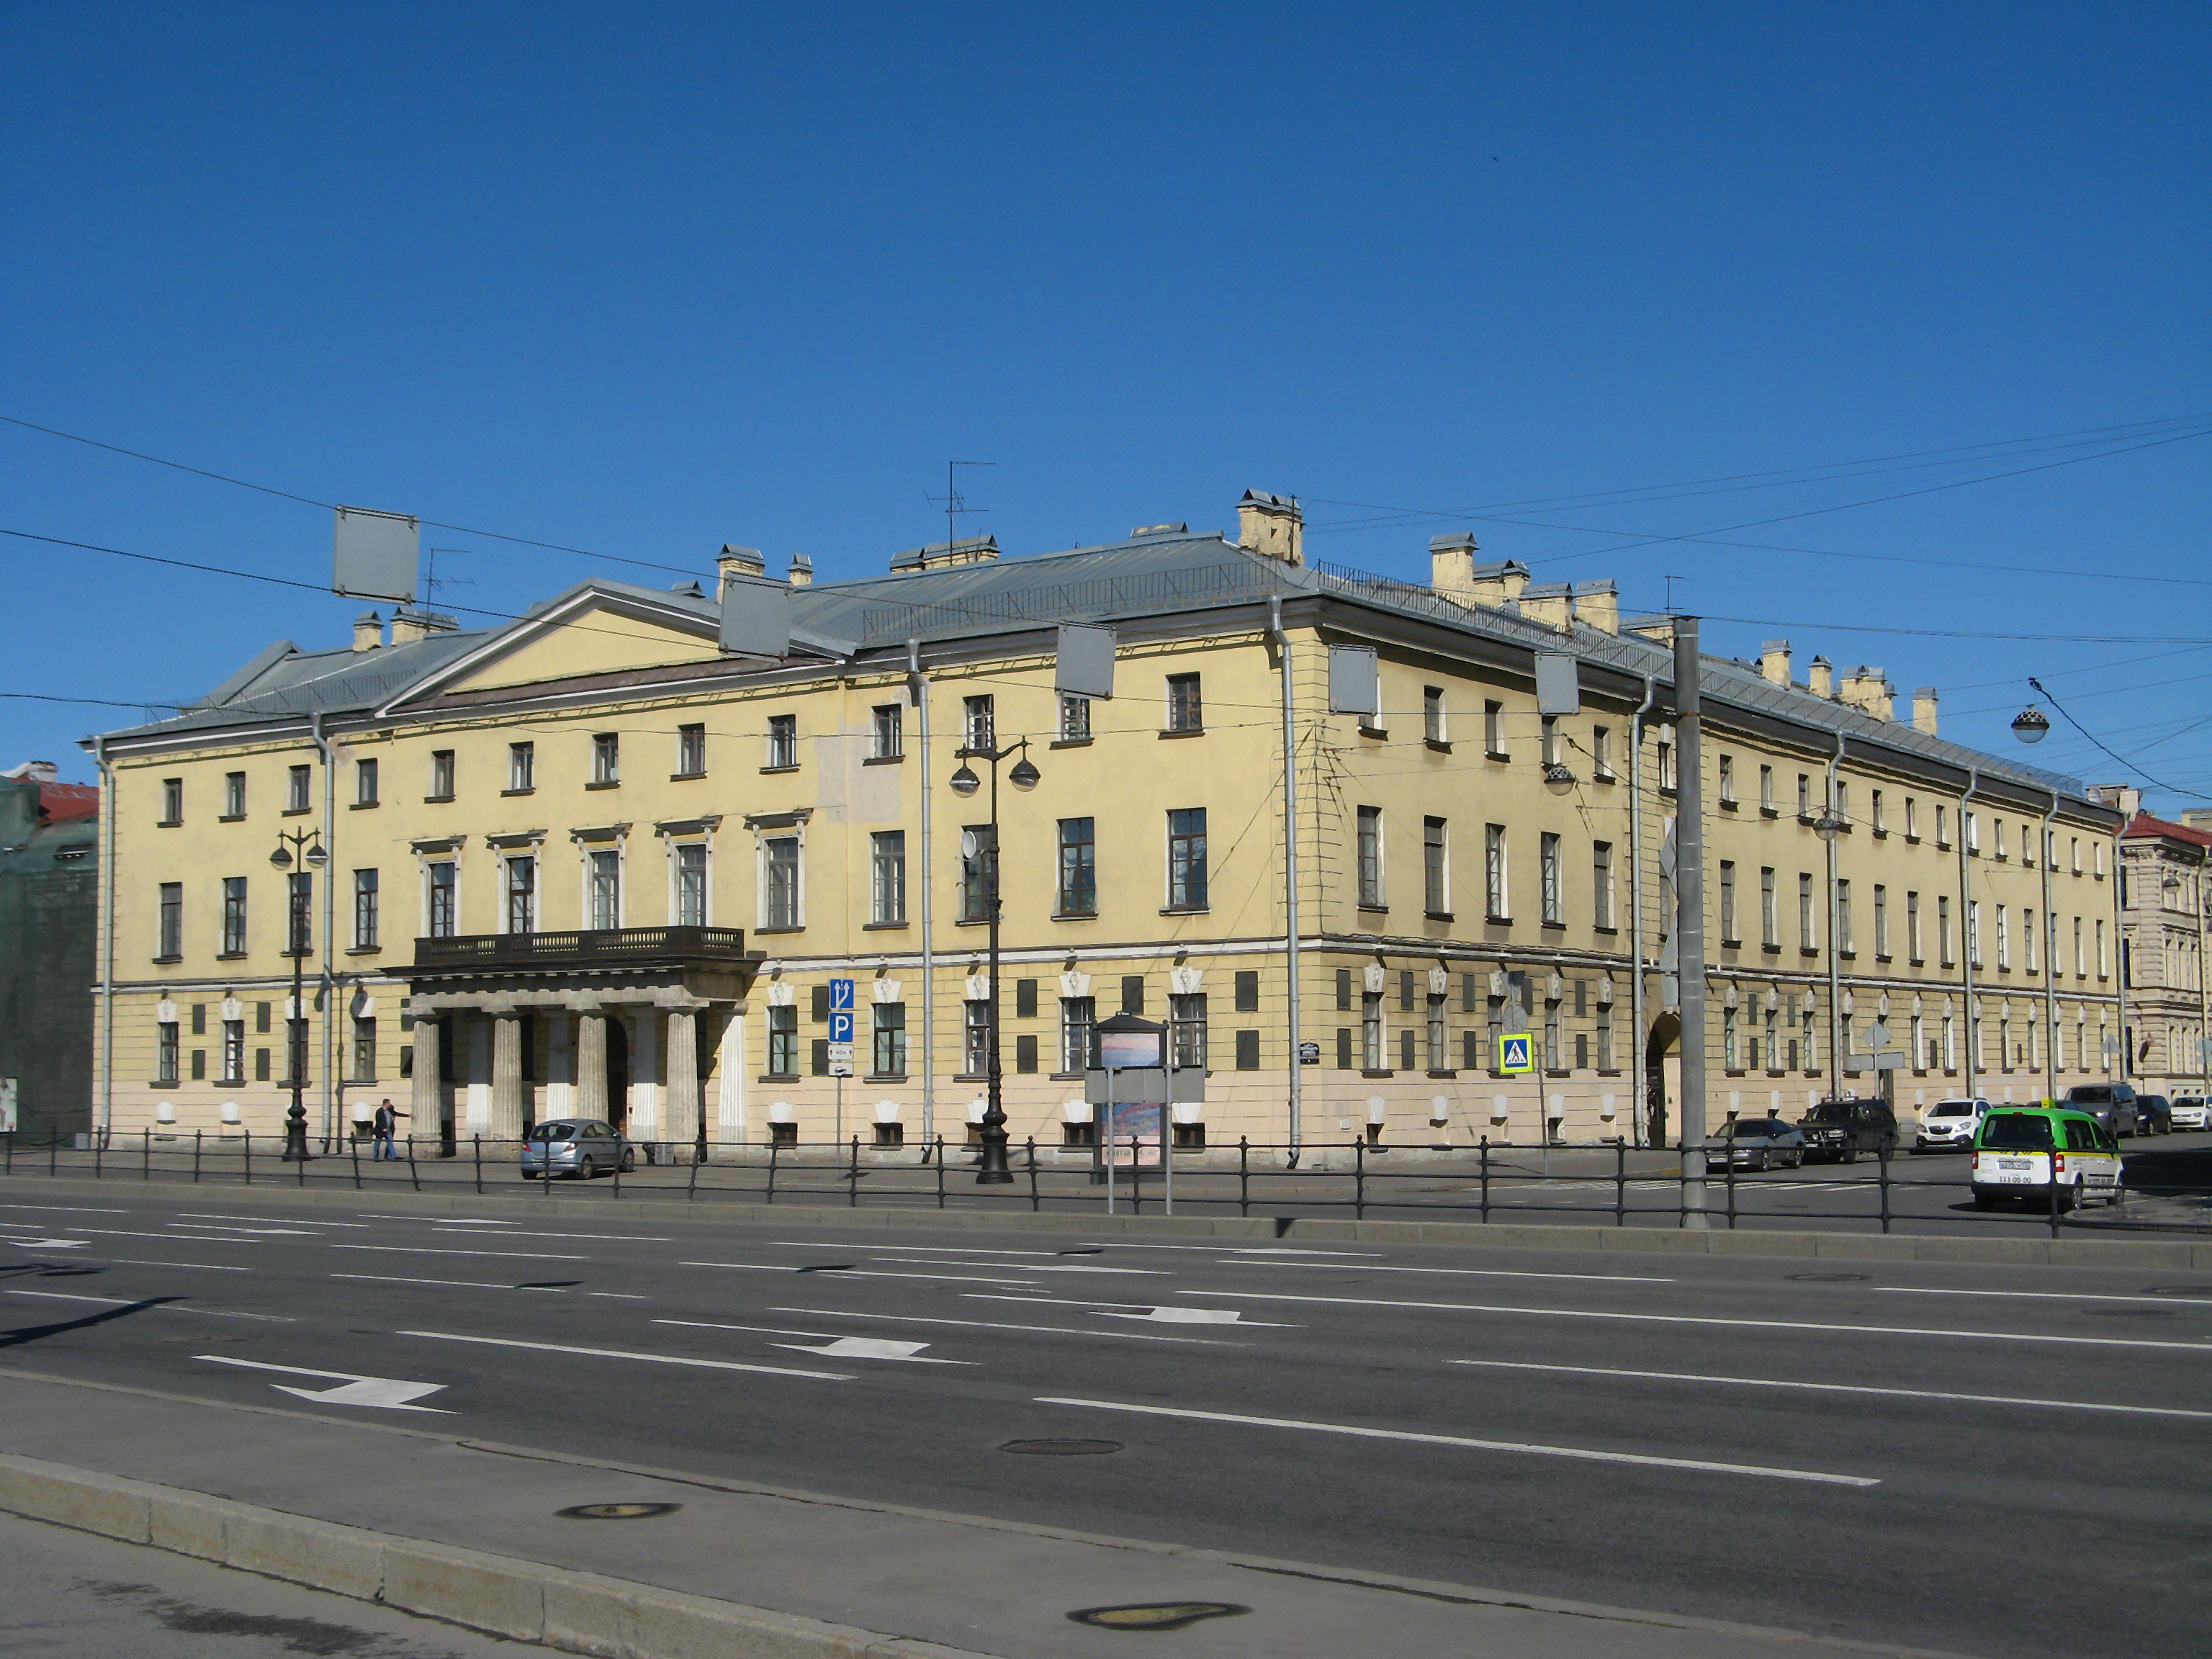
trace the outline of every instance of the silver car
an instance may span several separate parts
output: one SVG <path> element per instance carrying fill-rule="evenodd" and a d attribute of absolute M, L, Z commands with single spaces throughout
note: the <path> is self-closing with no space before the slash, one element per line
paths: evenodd
<path fill-rule="evenodd" d="M 1793 1168 L 1802 1164 L 1806 1139 L 1797 1127 L 1775 1117 L 1732 1121 L 1724 1124 L 1708 1139 L 1705 1152 L 1708 1170 L 1747 1169 L 1763 1171 L 1775 1167 Z"/>
<path fill-rule="evenodd" d="M 629 1170 L 635 1167 L 635 1149 L 613 1125 L 602 1120 L 562 1119 L 534 1125 L 526 1133 L 521 1147 L 520 1172 L 524 1180 L 566 1173 L 589 1180 L 603 1171 Z"/>

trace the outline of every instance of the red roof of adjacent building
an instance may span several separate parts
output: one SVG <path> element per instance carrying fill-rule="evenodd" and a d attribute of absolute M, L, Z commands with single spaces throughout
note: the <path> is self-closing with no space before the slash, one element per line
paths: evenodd
<path fill-rule="evenodd" d="M 2140 811 L 2121 831 L 2122 839 L 2161 837 L 2172 839 L 2204 848 L 2212 848 L 2212 833 L 2178 823 L 2155 817 L 2147 812 Z"/>
<path fill-rule="evenodd" d="M 44 782 L 40 785 L 40 817 L 44 823 L 52 824 L 96 817 L 99 811 L 100 790 L 97 786 Z"/>

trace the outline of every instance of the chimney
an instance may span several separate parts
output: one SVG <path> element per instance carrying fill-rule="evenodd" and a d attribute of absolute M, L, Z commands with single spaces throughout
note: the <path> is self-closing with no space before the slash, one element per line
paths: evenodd
<path fill-rule="evenodd" d="M 788 580 L 791 586 L 797 587 L 810 586 L 814 579 L 811 556 L 800 553 L 793 555 L 789 566 Z"/>
<path fill-rule="evenodd" d="M 1522 586 L 1518 595 L 1521 613 L 1527 620 L 1564 632 L 1571 631 L 1572 588 L 1567 582 Z"/>
<path fill-rule="evenodd" d="M 1894 692 L 1881 667 L 1862 665 L 1842 680 L 1840 701 L 1884 720 L 1893 718 Z"/>
<path fill-rule="evenodd" d="M 1239 547 L 1295 565 L 1303 564 L 1303 514 L 1294 498 L 1248 489 L 1238 504 Z"/>
<path fill-rule="evenodd" d="M 356 653 L 379 649 L 383 645 L 382 617 L 377 611 L 371 610 L 358 617 L 354 623 L 352 649 Z"/>
<path fill-rule="evenodd" d="M 2186 827 L 2203 831 L 2212 832 L 2212 809 L 2198 808 L 2185 809 L 2180 813 L 2179 821 Z"/>
<path fill-rule="evenodd" d="M 1595 629 L 1609 634 L 1618 634 L 1620 630 L 1620 613 L 1616 585 L 1612 580 L 1600 580 L 1577 585 L 1573 591 L 1573 612 L 1576 620 Z"/>
<path fill-rule="evenodd" d="M 1832 665 L 1822 655 L 1816 655 L 1808 665 L 1808 689 L 1818 697 L 1831 698 L 1834 696 L 1833 671 Z"/>
<path fill-rule="evenodd" d="M 2123 784 L 2092 786 L 2087 792 L 2089 796 L 2106 806 L 2118 811 L 2125 819 L 2131 821 L 2141 810 L 2141 790 L 2137 787 Z"/>
<path fill-rule="evenodd" d="M 1931 737 L 1938 734 L 1938 696 L 1936 687 L 1922 687 L 1915 690 L 1912 700 L 1912 724 L 1915 729 Z"/>
<path fill-rule="evenodd" d="M 1528 568 L 1512 560 L 1477 563 L 1473 556 L 1478 550 L 1474 536 L 1465 532 L 1431 538 L 1431 591 L 1462 605 L 1496 608 L 1519 596 L 1527 584 Z"/>
<path fill-rule="evenodd" d="M 718 578 L 718 598 L 728 588 L 733 578 L 746 577 L 762 578 L 765 576 L 765 558 L 759 550 L 732 544 L 725 544 L 717 557 Z"/>
<path fill-rule="evenodd" d="M 1622 631 L 1671 647 L 1674 632 L 1674 617 L 1671 615 L 1645 615 L 1628 617 L 1622 622 Z"/>
<path fill-rule="evenodd" d="M 903 574 L 940 569 L 964 564 L 990 562 L 1000 557 L 1000 550 L 994 536 L 963 538 L 894 553 L 890 564 L 892 574 Z"/>
<path fill-rule="evenodd" d="M 457 630 L 458 621 L 453 616 L 412 609 L 398 609 L 393 613 L 390 641 L 394 647 L 413 643 L 433 633 Z"/>
<path fill-rule="evenodd" d="M 1762 678 L 1771 683 L 1784 685 L 1791 684 L 1791 648 L 1787 639 L 1764 641 L 1759 659 L 1759 671 Z"/>

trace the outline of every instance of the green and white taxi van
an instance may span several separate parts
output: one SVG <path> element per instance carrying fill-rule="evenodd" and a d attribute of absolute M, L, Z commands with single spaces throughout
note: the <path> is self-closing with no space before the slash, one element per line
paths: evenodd
<path fill-rule="evenodd" d="M 2062 1211 L 2093 1200 L 2115 1203 L 2119 1197 L 2122 1162 L 2116 1139 L 2095 1117 L 2084 1111 L 2059 1107 L 2000 1105 L 1984 1116 L 1974 1138 L 1971 1180 L 1975 1207 L 1988 1210 L 2007 1199 L 2037 1200 Z"/>

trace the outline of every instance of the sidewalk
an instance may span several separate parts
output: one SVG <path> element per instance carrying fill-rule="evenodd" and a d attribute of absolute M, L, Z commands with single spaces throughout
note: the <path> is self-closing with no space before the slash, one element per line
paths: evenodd
<path fill-rule="evenodd" d="M 0 1508 L 129 1539 L 153 1537 L 184 1553 L 576 1650 L 657 1659 L 877 1653 L 945 1659 L 1085 1659 L 1127 1652 L 1130 1632 L 1073 1623 L 1072 1611 L 1139 1603 L 1229 1603 L 1249 1611 L 1189 1624 L 1173 1636 L 1176 1654 L 1200 1659 L 1290 1659 L 1479 1654 L 1501 1659 L 1755 1659 L 1814 1650 L 1884 1655 L 1918 1651 L 1332 1568 L 749 1486 L 738 1481 L 599 1463 L 551 1449 L 501 1446 L 430 1428 L 227 1405 L 0 1369 Z M 675 1503 L 677 1512 L 648 1519 L 580 1522 L 556 1513 L 575 1504 Z"/>

